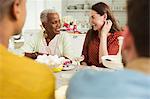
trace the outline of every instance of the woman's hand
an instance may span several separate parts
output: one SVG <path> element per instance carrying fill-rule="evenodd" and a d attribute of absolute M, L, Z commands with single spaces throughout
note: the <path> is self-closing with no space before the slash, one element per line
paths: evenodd
<path fill-rule="evenodd" d="M 25 52 L 25 56 L 30 58 L 35 59 L 37 58 L 37 53 L 29 53 Z"/>
<path fill-rule="evenodd" d="M 108 34 L 110 30 L 112 25 L 112 21 L 110 20 L 106 20 L 104 23 L 104 24 L 100 33 L 99 32 L 99 36 L 104 35 L 108 36 L 106 35 Z"/>
<path fill-rule="evenodd" d="M 111 20 L 106 20 L 103 27 L 102 28 L 101 32 L 99 32 L 100 43 L 99 50 L 99 63 L 101 63 L 102 62 L 101 57 L 107 55 L 108 55 L 107 44 L 107 37 L 109 34 L 109 32 L 111 28 L 112 24 Z"/>
<path fill-rule="evenodd" d="M 86 62 L 81 62 L 81 66 L 88 66 Z"/>

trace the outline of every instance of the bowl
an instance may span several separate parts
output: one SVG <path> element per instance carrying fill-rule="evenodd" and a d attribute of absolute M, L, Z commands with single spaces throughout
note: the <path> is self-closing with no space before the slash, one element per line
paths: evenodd
<path fill-rule="evenodd" d="M 122 58 L 120 56 L 114 55 L 105 55 L 107 56 L 102 56 L 101 58 L 102 60 L 102 64 L 106 67 L 117 70 L 123 69 L 124 65 L 123 67 Z"/>

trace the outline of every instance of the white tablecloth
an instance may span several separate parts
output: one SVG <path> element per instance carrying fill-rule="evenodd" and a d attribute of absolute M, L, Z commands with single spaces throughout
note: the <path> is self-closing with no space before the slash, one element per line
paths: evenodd
<path fill-rule="evenodd" d="M 59 73 L 55 73 L 56 79 L 56 89 L 57 89 L 62 86 L 67 85 L 68 85 L 69 81 L 71 78 L 77 71 L 87 69 L 92 69 L 100 71 L 113 71 L 115 70 L 104 68 L 95 67 L 87 66 L 83 66 L 79 65 L 81 66 L 75 65 L 75 68 L 71 70 L 58 72 Z"/>
<path fill-rule="evenodd" d="M 75 65 L 75 68 L 71 70 L 58 72 L 59 73 L 55 73 L 56 79 L 56 85 L 55 98 L 58 99 L 66 99 L 66 95 L 65 97 L 66 93 L 66 92 L 68 85 L 69 81 L 71 78 L 77 71 L 85 69 L 92 69 L 100 71 L 110 71 L 108 72 L 113 71 L 115 70 L 105 68 L 101 68 L 88 66 L 79 66 Z"/>

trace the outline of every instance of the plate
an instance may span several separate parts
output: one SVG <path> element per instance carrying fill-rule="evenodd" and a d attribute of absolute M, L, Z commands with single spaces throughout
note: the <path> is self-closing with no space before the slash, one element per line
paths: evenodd
<path fill-rule="evenodd" d="M 71 64 L 67 65 L 64 65 L 62 70 L 65 71 L 71 70 L 75 68 L 75 65 Z"/>

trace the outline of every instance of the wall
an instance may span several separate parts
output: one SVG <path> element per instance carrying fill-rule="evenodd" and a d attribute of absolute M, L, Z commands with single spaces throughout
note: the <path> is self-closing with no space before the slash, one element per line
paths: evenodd
<path fill-rule="evenodd" d="M 27 3 L 27 15 L 25 25 L 23 29 L 23 30 L 36 29 L 40 29 L 40 23 L 41 25 L 40 18 L 40 13 L 43 9 L 50 8 L 56 9 L 60 14 L 60 16 L 63 15 L 61 16 L 71 15 L 73 16 L 82 23 L 84 23 L 88 23 L 89 15 L 89 11 L 81 11 L 77 12 L 73 11 L 74 12 L 68 11 L 67 13 L 66 8 L 66 6 L 71 5 L 80 4 L 84 4 L 89 3 L 91 5 L 93 4 L 101 1 L 106 3 L 110 5 L 111 6 L 116 6 L 116 9 L 118 5 L 118 8 L 123 6 L 126 5 L 126 0 L 28 0 Z M 120 25 L 124 26 L 126 23 L 126 11 L 114 11 L 115 17 L 117 18 L 120 23 Z M 85 27 L 84 24 L 83 25 L 86 29 L 86 25 Z"/>
<path fill-rule="evenodd" d="M 63 6 L 62 12 L 62 16 L 72 16 L 79 21 L 80 21 L 81 25 L 83 23 L 88 23 L 89 21 L 89 14 L 90 10 L 77 10 L 79 9 L 75 10 L 71 10 L 69 11 L 67 7 L 70 6 L 76 5 L 79 4 L 90 4 L 90 7 L 94 4 L 98 2 L 104 2 L 110 6 L 113 11 L 113 12 L 115 16 L 115 17 L 119 23 L 122 27 L 126 24 L 126 0 L 62 0 L 65 2 L 63 3 L 62 4 L 62 8 Z"/>
<path fill-rule="evenodd" d="M 40 23 L 41 25 L 40 18 L 40 14 L 42 10 L 49 8 L 54 9 L 60 13 L 61 16 L 61 7 L 62 9 L 61 4 L 61 0 L 28 0 L 27 3 L 27 15 L 25 24 L 23 30 L 38 29 L 40 29 Z"/>

